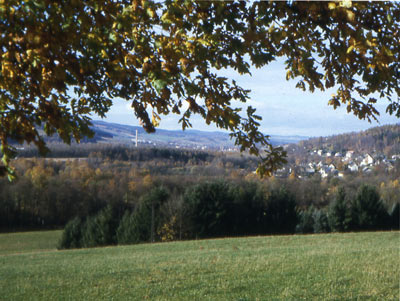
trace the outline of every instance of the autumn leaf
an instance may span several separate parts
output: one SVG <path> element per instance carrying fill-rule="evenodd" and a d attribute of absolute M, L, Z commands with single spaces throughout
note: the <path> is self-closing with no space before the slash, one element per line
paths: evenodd
<path fill-rule="evenodd" d="M 272 147 L 268 136 L 260 131 L 260 118 L 253 112 L 241 115 L 234 103 L 247 103 L 251 91 L 220 75 L 220 70 L 251 75 L 251 67 L 268 68 L 268 64 L 279 58 L 285 58 L 285 67 L 281 69 L 287 80 L 297 78 L 295 86 L 304 91 L 313 92 L 334 87 L 338 89 L 335 98 L 325 100 L 335 108 L 342 102 L 357 117 L 372 120 L 380 115 L 374 103 L 367 103 L 376 92 L 387 101 L 386 112 L 400 117 L 399 93 L 399 46 L 400 2 L 377 2 L 328 1 L 318 3 L 295 1 L 163 1 L 64 1 L 61 6 L 57 1 L 32 1 L 12 0 L 0 2 L 0 140 L 2 148 L 2 163 L 0 173 L 12 175 L 10 167 L 13 149 L 12 141 L 34 143 L 43 155 L 49 150 L 36 128 L 44 125 L 47 134 L 57 133 L 66 144 L 93 134 L 89 127 L 92 116 L 105 117 L 117 97 L 131 103 L 136 117 L 147 131 L 152 132 L 158 126 L 163 115 L 178 114 L 183 129 L 191 126 L 190 120 L 195 113 L 207 123 L 231 131 L 232 137 L 242 150 L 253 153 L 260 158 L 259 174 L 269 174 L 284 163 L 284 152 Z"/>

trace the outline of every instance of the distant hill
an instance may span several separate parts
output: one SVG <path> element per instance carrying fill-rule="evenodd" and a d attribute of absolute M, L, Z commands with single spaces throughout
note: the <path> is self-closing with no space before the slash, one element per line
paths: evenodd
<path fill-rule="evenodd" d="M 180 130 L 169 130 L 157 129 L 155 133 L 146 133 L 143 127 L 118 124 L 101 121 L 92 121 L 93 124 L 92 128 L 95 133 L 94 138 L 85 142 L 100 142 L 124 144 L 135 144 L 136 136 L 136 131 L 138 131 L 138 145 L 154 145 L 175 147 L 205 149 L 225 149 L 234 148 L 234 143 L 230 138 L 229 133 L 219 132 L 209 132 L 189 129 L 184 131 Z M 271 141 L 273 145 L 281 145 L 291 143 L 296 143 L 309 137 L 299 136 L 271 136 Z"/>
<path fill-rule="evenodd" d="M 314 149 L 323 149 L 335 152 L 341 152 L 351 150 L 357 153 L 366 153 L 370 152 L 375 153 L 382 153 L 388 155 L 400 153 L 400 123 L 398 124 L 374 127 L 364 131 L 325 137 L 313 138 L 299 142 L 299 145 L 309 150 Z"/>
<path fill-rule="evenodd" d="M 81 142 L 119 144 L 129 145 L 135 144 L 136 138 L 136 131 L 138 131 L 138 146 L 149 145 L 167 147 L 180 148 L 224 150 L 235 148 L 234 143 L 230 138 L 229 134 L 221 131 L 209 132 L 189 129 L 184 131 L 180 130 L 169 130 L 157 129 L 155 133 L 147 134 L 142 127 L 126 125 L 95 120 L 91 128 L 95 133 L 94 137 L 90 139 L 86 138 Z M 325 137 L 311 138 L 304 136 L 287 136 L 271 135 L 270 140 L 274 146 L 280 145 L 297 144 L 296 151 L 305 150 L 312 150 L 323 149 L 327 151 L 338 152 L 343 152 L 351 149 L 357 153 L 365 153 L 369 152 L 378 153 L 383 153 L 387 155 L 400 153 L 400 123 L 398 124 L 374 127 L 364 131 L 343 134 Z M 50 137 L 45 137 L 46 142 L 61 142 L 57 135 Z"/>

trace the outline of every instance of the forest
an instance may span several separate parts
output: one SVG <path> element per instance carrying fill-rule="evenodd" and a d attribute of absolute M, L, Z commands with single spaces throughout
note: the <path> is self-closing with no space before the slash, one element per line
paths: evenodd
<path fill-rule="evenodd" d="M 347 150 L 352 150 L 357 153 L 377 152 L 388 157 L 400 153 L 400 124 L 394 124 L 388 125 L 374 127 L 364 131 L 324 137 L 313 138 L 302 141 L 297 145 L 299 149 L 303 148 L 308 150 L 315 149 L 326 149 L 332 152 L 343 152 Z"/>
<path fill-rule="evenodd" d="M 27 147 L 13 163 L 19 177 L 11 183 L 5 178 L 0 178 L 0 226 L 2 231 L 65 228 L 63 239 L 59 244 L 62 248 L 214 237 L 275 234 L 282 233 L 314 233 L 334 231 L 355 231 L 385 229 L 398 229 L 399 217 L 400 189 L 398 164 L 389 172 L 377 168 L 370 174 L 346 174 L 344 178 L 333 177 L 323 178 L 318 174 L 305 178 L 290 177 L 286 178 L 270 177 L 260 178 L 254 172 L 257 166 L 257 159 L 238 153 L 209 152 L 194 150 L 185 150 L 86 143 L 69 147 L 59 144 L 52 145 L 51 157 L 39 158 Z"/>

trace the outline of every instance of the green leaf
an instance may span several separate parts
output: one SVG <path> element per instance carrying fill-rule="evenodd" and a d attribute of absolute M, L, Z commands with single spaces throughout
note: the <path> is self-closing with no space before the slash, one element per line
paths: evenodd
<path fill-rule="evenodd" d="M 154 87 L 158 93 L 162 93 L 160 92 L 167 86 L 168 82 L 162 79 L 156 79 L 155 81 L 154 79 L 152 83 Z"/>
<path fill-rule="evenodd" d="M 109 38 L 112 42 L 116 43 L 117 41 L 117 37 L 115 33 L 116 32 L 112 32 L 109 34 Z"/>
<path fill-rule="evenodd" d="M 14 181 L 17 177 L 14 169 L 9 166 L 7 166 L 7 177 L 10 182 Z"/>

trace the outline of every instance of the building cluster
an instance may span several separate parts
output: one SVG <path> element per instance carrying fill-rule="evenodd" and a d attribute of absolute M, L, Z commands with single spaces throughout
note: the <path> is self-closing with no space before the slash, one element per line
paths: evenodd
<path fill-rule="evenodd" d="M 179 149 L 187 149 L 207 151 L 211 151 L 232 152 L 239 152 L 239 147 L 212 145 L 213 144 L 205 145 L 200 143 L 196 141 L 194 141 L 191 143 L 185 141 L 183 142 L 176 139 L 172 142 L 164 141 L 157 141 L 142 139 L 131 139 L 131 142 L 135 143 L 136 147 L 139 145 L 142 146 L 156 146 L 172 148 Z"/>
<path fill-rule="evenodd" d="M 372 172 L 375 167 L 379 166 L 385 169 L 385 171 L 392 171 L 395 167 L 396 160 L 400 160 L 400 154 L 396 154 L 389 158 L 382 154 L 369 153 L 361 154 L 357 154 L 353 151 L 348 151 L 344 153 L 337 152 L 337 153 L 326 151 L 322 149 L 314 150 L 309 153 L 309 162 L 289 165 L 289 164 L 275 173 L 275 176 L 284 178 L 293 175 L 299 178 L 308 177 L 312 176 L 316 174 L 320 174 L 321 178 L 326 178 L 330 176 L 343 178 L 346 173 L 363 173 L 367 174 Z"/>

